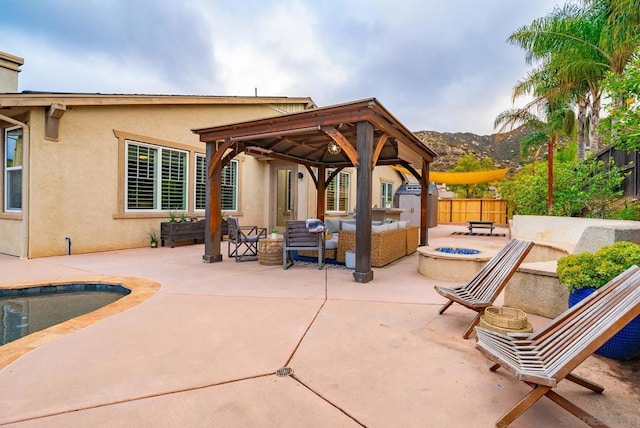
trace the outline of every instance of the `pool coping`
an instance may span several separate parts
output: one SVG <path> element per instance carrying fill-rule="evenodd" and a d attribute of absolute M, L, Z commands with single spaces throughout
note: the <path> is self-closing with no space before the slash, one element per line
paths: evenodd
<path fill-rule="evenodd" d="M 72 283 L 81 284 L 94 284 L 119 285 L 130 290 L 130 293 L 110 304 L 66 321 L 28 335 L 4 345 L 0 346 L 0 370 L 7 366 L 22 356 L 46 343 L 89 326 L 133 307 L 155 295 L 161 287 L 160 283 L 145 278 L 121 276 L 94 275 L 92 276 L 84 276 L 61 278 L 50 280 L 29 281 L 0 284 L 0 289 L 12 289 L 40 287 L 50 285 L 59 285 Z"/>

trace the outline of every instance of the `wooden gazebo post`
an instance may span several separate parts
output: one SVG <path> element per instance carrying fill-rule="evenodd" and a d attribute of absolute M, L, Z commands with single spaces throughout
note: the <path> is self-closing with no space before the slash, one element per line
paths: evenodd
<path fill-rule="evenodd" d="M 357 151 L 359 155 L 359 161 L 357 166 L 356 209 L 356 261 L 355 270 L 353 274 L 354 278 L 357 282 L 364 283 L 373 280 L 373 272 L 371 268 L 371 231 L 372 176 L 373 168 L 372 164 L 373 154 L 374 129 L 371 123 L 364 121 L 359 121 L 357 124 Z"/>
<path fill-rule="evenodd" d="M 205 238 L 204 236 L 205 249 L 203 257 L 203 262 L 207 263 L 222 262 L 222 256 L 220 247 L 221 241 L 221 223 L 222 219 L 221 210 L 221 175 L 223 163 L 223 158 L 225 151 L 233 144 L 228 140 L 223 143 L 211 142 L 206 144 L 206 155 L 207 173 L 206 188 L 205 215 Z"/>
<path fill-rule="evenodd" d="M 326 196 L 326 168 L 323 166 L 318 166 L 317 171 L 317 177 L 316 184 L 317 192 L 316 211 L 316 215 L 320 220 L 324 222 L 325 218 Z"/>

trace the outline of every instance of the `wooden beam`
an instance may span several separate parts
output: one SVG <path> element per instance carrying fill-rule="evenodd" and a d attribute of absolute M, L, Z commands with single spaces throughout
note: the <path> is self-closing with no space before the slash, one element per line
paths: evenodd
<path fill-rule="evenodd" d="M 375 167 L 377 164 L 378 159 L 381 153 L 383 147 L 386 143 L 389 138 L 390 138 L 388 134 L 383 134 L 378 140 L 376 144 L 374 154 L 373 152 L 372 165 Z"/>
<path fill-rule="evenodd" d="M 366 120 L 372 116 L 372 112 L 366 106 L 362 107 L 351 107 L 347 106 L 342 110 L 334 108 L 325 111 L 313 110 L 307 110 L 303 112 L 285 116 L 278 116 L 271 118 L 257 120 L 238 125 L 238 124 L 193 130 L 195 133 L 200 135 L 200 141 L 205 142 L 220 141 L 228 137 L 236 138 L 244 135 L 257 134 L 265 134 L 269 132 L 273 132 L 284 131 L 295 128 L 302 128 L 316 126 L 337 126 L 343 123 L 354 123 L 360 121 Z M 250 127 L 250 131 L 245 130 Z"/>
<path fill-rule="evenodd" d="M 344 169 L 344 166 L 340 166 L 340 167 L 334 169 L 330 175 L 326 178 L 325 183 L 325 187 L 329 187 L 328 186 L 333 179 L 338 175 L 338 173 Z"/>
<path fill-rule="evenodd" d="M 322 127 L 322 131 L 326 133 L 329 137 L 338 144 L 345 153 L 355 167 L 358 167 L 359 161 L 359 151 L 360 150 L 356 151 L 351 144 L 342 133 L 332 126 L 326 126 Z M 373 133 L 373 127 L 371 132 Z"/>
<path fill-rule="evenodd" d="M 313 170 L 310 166 L 306 165 L 304 165 L 308 172 L 314 183 L 315 188 L 318 189 L 318 183 L 319 181 L 315 174 Z"/>
<path fill-rule="evenodd" d="M 418 182 L 421 182 L 422 180 L 421 174 L 412 167 L 412 165 L 405 161 L 400 161 L 400 165 L 407 169 Z"/>
<path fill-rule="evenodd" d="M 323 164 L 321 164 L 296 157 L 287 155 L 279 154 L 275 152 L 265 152 L 257 150 L 250 148 L 244 150 L 245 154 L 260 156 L 268 157 L 274 159 L 282 160 L 299 164 L 306 166 L 312 167 L 316 167 Z"/>

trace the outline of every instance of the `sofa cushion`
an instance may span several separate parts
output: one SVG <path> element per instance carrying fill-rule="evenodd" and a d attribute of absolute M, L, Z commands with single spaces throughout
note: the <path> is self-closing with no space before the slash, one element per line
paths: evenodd
<path fill-rule="evenodd" d="M 399 228 L 403 228 L 407 227 L 408 223 L 407 221 L 397 221 L 397 223 Z"/>
<path fill-rule="evenodd" d="M 331 239 L 325 241 L 325 249 L 329 250 L 330 249 L 337 249 L 339 236 L 336 232 L 334 235 L 333 233 Z"/>
<path fill-rule="evenodd" d="M 325 226 L 328 231 L 332 233 L 334 233 L 339 232 L 340 228 L 340 219 L 325 219 Z"/>
<path fill-rule="evenodd" d="M 354 231 L 356 230 L 356 226 L 355 222 L 353 223 L 345 222 L 341 221 L 341 230 L 346 231 Z"/>
<path fill-rule="evenodd" d="M 355 226 L 356 222 L 356 220 L 354 219 L 340 219 L 340 230 L 347 230 L 343 228 L 345 224 L 351 224 Z M 350 230 L 354 230 L 356 229 L 352 229 Z"/>
<path fill-rule="evenodd" d="M 389 230 L 389 225 L 387 224 L 383 224 L 379 225 L 372 225 L 372 231 L 373 233 L 386 231 Z"/>

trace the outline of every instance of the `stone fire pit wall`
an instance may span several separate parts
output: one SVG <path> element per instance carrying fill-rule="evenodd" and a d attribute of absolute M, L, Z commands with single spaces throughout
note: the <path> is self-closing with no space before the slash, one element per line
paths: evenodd
<path fill-rule="evenodd" d="M 560 282 L 555 272 L 557 259 L 567 254 L 587 251 L 593 252 L 604 246 L 610 245 L 618 241 L 626 241 L 640 243 L 640 222 L 634 221 L 612 220 L 543 216 L 514 216 L 511 225 L 511 237 L 520 239 L 533 241 L 535 246 L 505 288 L 504 301 L 505 306 L 518 308 L 528 313 L 554 318 L 567 309 L 568 290 Z"/>

